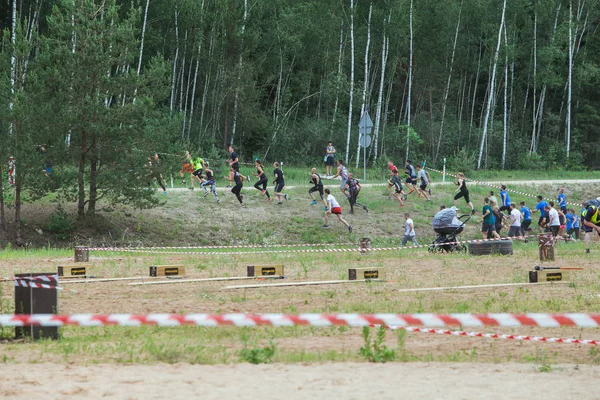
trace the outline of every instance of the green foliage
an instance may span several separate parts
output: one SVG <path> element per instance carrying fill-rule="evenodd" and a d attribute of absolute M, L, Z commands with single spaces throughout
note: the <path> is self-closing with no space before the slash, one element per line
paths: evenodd
<path fill-rule="evenodd" d="M 70 215 L 66 211 L 61 203 L 56 208 L 55 212 L 51 215 L 49 221 L 48 226 L 48 230 L 56 235 L 59 240 L 66 240 L 69 236 L 73 229 L 73 221 Z"/>
<path fill-rule="evenodd" d="M 540 154 L 536 153 L 528 153 L 521 156 L 519 162 L 519 166 L 521 169 L 542 170 L 546 169 L 548 165 L 544 160 L 544 159 Z"/>
<path fill-rule="evenodd" d="M 476 167 L 477 163 L 477 157 L 476 153 L 472 151 L 468 151 L 466 147 L 462 147 L 458 153 L 447 160 L 447 169 L 450 171 L 461 171 L 467 176 Z"/>
<path fill-rule="evenodd" d="M 386 334 L 386 329 L 384 326 L 380 326 L 377 330 L 375 338 L 372 338 L 370 328 L 365 326 L 362 331 L 362 336 L 365 344 L 360 349 L 360 355 L 362 356 L 370 362 L 379 363 L 384 363 L 389 361 L 393 361 L 396 357 L 396 351 L 387 347 L 384 343 Z"/>
<path fill-rule="evenodd" d="M 244 343 L 244 347 L 240 352 L 240 360 L 254 364 L 266 364 L 271 363 L 276 351 L 276 347 L 273 341 L 274 340 L 270 340 L 268 346 L 260 347 L 246 348 L 246 342 Z"/>

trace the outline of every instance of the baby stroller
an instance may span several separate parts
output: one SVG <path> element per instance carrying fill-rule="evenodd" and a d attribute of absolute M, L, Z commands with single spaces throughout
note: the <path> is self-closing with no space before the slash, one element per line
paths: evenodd
<path fill-rule="evenodd" d="M 434 217 L 432 221 L 432 226 L 434 230 L 438 235 L 432 244 L 428 248 L 429 253 L 442 252 L 460 252 L 467 251 L 467 247 L 461 243 L 457 243 L 457 237 L 463 230 L 466 222 L 472 217 L 468 214 L 457 217 L 456 210 L 455 208 L 450 208 L 439 211 Z"/>

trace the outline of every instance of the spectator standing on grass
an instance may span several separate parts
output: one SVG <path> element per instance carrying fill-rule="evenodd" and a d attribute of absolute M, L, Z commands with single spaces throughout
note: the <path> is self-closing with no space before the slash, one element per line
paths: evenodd
<path fill-rule="evenodd" d="M 325 189 L 326 199 L 328 204 L 328 208 L 325 212 L 324 217 L 324 223 L 323 228 L 329 228 L 328 223 L 328 215 L 332 214 L 336 215 L 337 219 L 346 226 L 349 233 L 352 233 L 352 227 L 347 221 L 343 219 L 342 214 L 342 210 L 339 204 L 333 195 L 332 196 L 329 188 Z"/>
<path fill-rule="evenodd" d="M 474 206 L 470 200 L 469 193 L 466 184 L 466 178 L 462 172 L 457 172 L 457 181 L 453 181 L 458 187 L 457 191 L 459 192 L 454 197 L 454 206 L 456 209 L 457 202 L 462 196 L 471 209 L 471 214 L 475 214 Z"/>
<path fill-rule="evenodd" d="M 274 170 L 274 177 L 273 184 L 275 184 L 275 195 L 278 199 L 278 205 L 282 205 L 282 196 L 287 201 L 289 195 L 281 193 L 285 185 L 285 181 L 283 172 L 280 168 L 280 164 L 278 162 L 274 162 L 273 166 Z"/>
<path fill-rule="evenodd" d="M 499 209 L 501 211 L 509 211 L 510 213 L 510 207 L 511 203 L 509 195 L 507 191 L 507 189 L 506 185 L 501 185 L 501 189 L 500 193 L 502 204 Z"/>
<path fill-rule="evenodd" d="M 336 174 L 334 175 L 332 179 L 336 179 L 337 177 L 341 177 L 341 180 L 340 189 L 344 195 L 348 198 L 348 194 L 346 192 L 346 185 L 348 178 L 348 172 L 346 168 L 343 164 L 343 160 L 337 160 L 338 165 Z"/>
<path fill-rule="evenodd" d="M 546 205 L 545 210 L 548 216 L 548 228 L 554 238 L 558 235 L 561 225 L 558 211 L 554 207 L 554 202 L 550 202 Z"/>
<path fill-rule="evenodd" d="M 335 163 L 335 155 L 336 151 L 331 141 L 329 141 L 327 146 L 326 149 L 326 153 L 324 161 L 326 168 L 326 177 L 330 177 L 332 172 L 333 167 Z"/>
<path fill-rule="evenodd" d="M 414 223 L 412 219 L 410 217 L 409 213 L 405 213 L 404 215 L 405 219 L 405 229 L 404 236 L 401 243 L 402 246 L 405 246 L 408 241 L 412 242 L 413 246 L 419 246 L 419 245 L 416 239 L 416 236 L 414 228 Z"/>
<path fill-rule="evenodd" d="M 323 184 L 320 176 L 317 172 L 317 168 L 312 168 L 311 173 L 311 179 L 310 183 L 314 185 L 308 192 L 310 197 L 312 200 L 310 205 L 314 205 L 318 203 L 313 196 L 314 191 L 319 193 L 321 200 L 327 209 L 327 203 L 324 197 L 324 193 Z"/>
<path fill-rule="evenodd" d="M 532 221 L 531 218 L 531 213 L 530 209 L 526 206 L 524 201 L 520 201 L 521 211 L 523 218 L 521 225 L 521 235 L 524 236 L 528 233 L 532 231 L 530 227 Z"/>
<path fill-rule="evenodd" d="M 521 235 L 521 222 L 522 216 L 521 212 L 517 208 L 516 203 L 511 203 L 510 208 L 510 225 L 508 235 L 510 237 L 515 237 Z"/>
<path fill-rule="evenodd" d="M 485 197 L 484 200 L 484 205 L 482 211 L 482 221 L 481 219 L 482 227 L 482 238 L 487 240 L 491 236 L 495 238 L 501 238 L 496 231 L 495 226 L 494 220 L 493 211 L 489 204 L 489 198 Z"/>
<path fill-rule="evenodd" d="M 564 193 L 564 188 L 560 188 L 559 190 L 558 188 L 558 195 L 557 197 L 558 205 L 563 214 L 567 214 L 568 210 L 567 209 L 567 204 L 566 197 Z"/>
<path fill-rule="evenodd" d="M 540 233 L 543 233 L 546 225 L 547 223 L 547 216 L 546 209 L 545 209 L 548 204 L 548 203 L 544 201 L 542 195 L 537 195 L 539 196 L 536 196 L 538 203 L 535 208 L 535 210 L 530 211 L 533 213 L 540 212 L 540 216 L 538 222 L 538 226 Z"/>

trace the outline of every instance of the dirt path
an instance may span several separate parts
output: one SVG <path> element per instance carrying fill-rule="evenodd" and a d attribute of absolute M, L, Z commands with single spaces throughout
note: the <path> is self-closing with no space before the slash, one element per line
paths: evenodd
<path fill-rule="evenodd" d="M 248 364 L 207 366 L 182 364 L 161 364 L 145 366 L 129 365 L 104 365 L 4 364 L 0 386 L 0 396 L 5 399 L 52 398 L 68 397 L 82 399 L 112 398 L 119 399 L 185 399 L 190 398 L 221 399 L 259 398 L 264 399 L 294 399 L 321 398 L 344 399 L 395 399 L 404 398 L 427 399 L 563 399 L 600 399 L 597 382 L 600 378 L 600 366 L 557 365 L 549 372 L 539 372 L 539 366 L 518 364 L 408 363 L 374 364 L 358 363 L 302 365 L 252 365 Z"/>

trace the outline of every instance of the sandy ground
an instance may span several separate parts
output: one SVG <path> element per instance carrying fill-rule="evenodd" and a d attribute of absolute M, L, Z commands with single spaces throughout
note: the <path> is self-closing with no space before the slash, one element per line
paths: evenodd
<path fill-rule="evenodd" d="M 78 366 L 46 364 L 4 364 L 1 369 L 0 396 L 7 399 L 39 398 L 43 399 L 64 398 L 90 399 L 103 398 L 128 399 L 184 399 L 191 398 L 214 399 L 320 399 L 397 399 L 401 398 L 424 399 L 600 399 L 598 384 L 600 377 L 600 366 L 557 365 L 549 372 L 540 372 L 530 365 L 514 364 L 413 363 L 371 364 L 344 363 L 311 365 L 253 365 L 249 364 L 206 366 L 184 364 L 143 366 L 119 365 Z"/>

